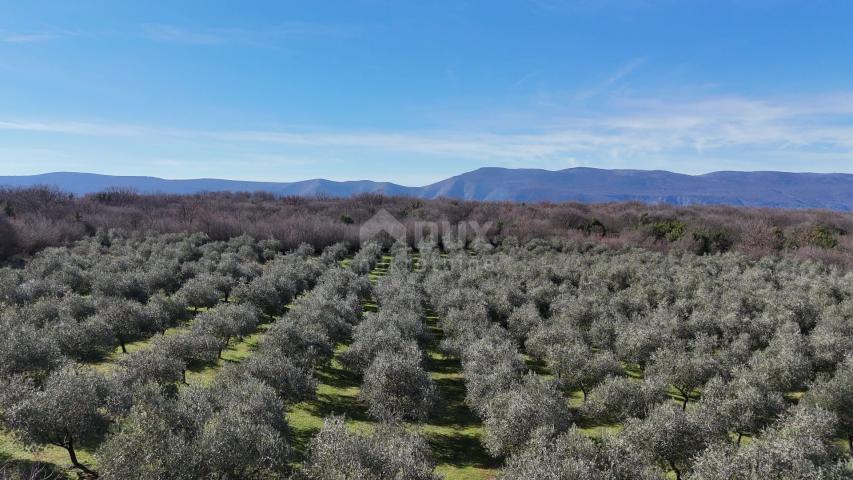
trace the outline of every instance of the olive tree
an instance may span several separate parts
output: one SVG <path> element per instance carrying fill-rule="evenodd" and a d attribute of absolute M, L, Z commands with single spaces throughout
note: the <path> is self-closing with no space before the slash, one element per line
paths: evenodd
<path fill-rule="evenodd" d="M 129 413 L 119 421 L 115 432 L 106 439 L 97 450 L 96 455 L 99 465 L 100 478 L 107 480 L 121 480 L 133 478 L 168 478 L 178 480 L 192 480 L 198 478 L 201 473 L 198 458 L 192 444 L 192 438 L 175 428 L 177 415 L 166 411 L 168 407 L 160 405 L 139 404 L 133 406 Z"/>
<path fill-rule="evenodd" d="M 375 314 L 368 313 L 363 321 L 354 328 L 353 341 L 350 347 L 342 356 L 343 363 L 349 368 L 358 373 L 364 372 L 378 354 L 385 350 L 400 351 L 411 347 L 414 342 L 406 338 L 399 328 L 392 323 L 388 322 L 386 317 Z"/>
<path fill-rule="evenodd" d="M 180 360 L 183 365 L 181 372 L 181 381 L 186 383 L 186 367 L 193 362 L 199 362 L 208 363 L 213 362 L 218 358 L 220 345 L 220 340 L 208 334 L 202 333 L 187 332 L 174 335 L 163 336 L 155 340 L 154 349 L 162 352 L 164 356 L 174 358 Z"/>
<path fill-rule="evenodd" d="M 186 363 L 178 357 L 167 355 L 162 349 L 152 348 L 133 352 L 119 359 L 117 377 L 122 384 L 130 386 L 142 384 L 148 382 L 155 382 L 163 385 L 181 381 L 184 377 L 183 373 L 186 367 Z"/>
<path fill-rule="evenodd" d="M 818 407 L 833 413 L 837 416 L 837 421 L 838 434 L 847 439 L 851 452 L 853 452 L 853 355 L 848 355 L 844 361 L 840 364 L 832 377 L 824 377 L 812 383 L 803 400 L 804 404 Z"/>
<path fill-rule="evenodd" d="M 149 330 L 149 326 L 144 315 L 142 306 L 139 302 L 111 297 L 101 297 L 96 300 L 97 312 L 94 316 L 110 326 L 117 341 L 123 353 L 127 353 L 126 344 Z"/>
<path fill-rule="evenodd" d="M 333 354 L 333 346 L 330 338 L 323 325 L 312 322 L 300 316 L 289 315 L 274 323 L 266 332 L 263 343 L 264 349 L 282 355 L 289 355 L 295 360 L 311 366 L 318 366 L 330 360 Z"/>
<path fill-rule="evenodd" d="M 109 420 L 105 412 L 109 390 L 106 380 L 100 375 L 72 365 L 68 365 L 50 374 L 41 387 L 32 387 L 15 402 L 5 407 L 4 419 L 7 427 L 21 435 L 26 441 L 36 444 L 48 444 L 60 447 L 67 451 L 73 467 L 89 475 L 96 474 L 90 468 L 78 461 L 75 449 L 79 446 L 95 445 L 107 432 Z"/>
<path fill-rule="evenodd" d="M 514 345 L 510 340 L 493 335 L 487 334 L 468 344 L 462 355 L 463 370 L 466 380 L 466 403 L 477 413 L 481 416 L 485 414 L 489 403 L 498 393 L 506 391 L 520 379 L 525 367 L 522 359 Z"/>
<path fill-rule="evenodd" d="M 551 428 L 556 432 L 565 431 L 571 424 L 572 416 L 564 399 L 553 383 L 533 373 L 524 376 L 521 381 L 504 391 L 496 393 L 488 404 L 483 422 L 484 430 L 483 443 L 493 456 L 506 455 L 517 451 L 524 447 L 538 428 Z"/>
<path fill-rule="evenodd" d="M 183 321 L 188 319 L 188 314 L 187 305 L 180 296 L 168 296 L 161 293 L 156 293 L 149 298 L 148 302 L 143 309 L 143 314 L 147 323 L 147 328 L 152 331 L 163 333 L 167 329 L 176 325 Z"/>
<path fill-rule="evenodd" d="M 794 409 L 773 426 L 765 430 L 749 444 L 739 447 L 726 442 L 716 442 L 699 455 L 694 463 L 691 478 L 699 480 L 708 480 L 724 478 L 750 478 L 798 480 L 814 479 L 827 480 L 850 479 L 850 472 L 843 454 L 834 443 L 835 424 L 836 418 L 832 413 L 818 408 L 801 407 Z"/>
<path fill-rule="evenodd" d="M 753 370 L 760 371 L 770 381 L 771 387 L 775 390 L 786 392 L 802 386 L 812 373 L 812 366 L 807 342 L 799 330 L 799 326 L 791 322 L 780 325 L 766 349 L 756 352 L 749 361 L 749 365 Z"/>
<path fill-rule="evenodd" d="M 782 393 L 771 388 L 770 381 L 760 373 L 747 369 L 739 369 L 731 381 L 727 382 L 717 376 L 706 384 L 699 409 L 710 417 L 714 417 L 724 425 L 726 429 L 735 432 L 737 436 L 737 444 L 741 442 L 743 435 L 756 433 L 774 420 L 776 416 L 784 410 L 786 403 Z"/>
<path fill-rule="evenodd" d="M 709 350 L 697 348 L 685 348 L 677 346 L 658 349 L 652 356 L 651 363 L 645 372 L 647 376 L 656 377 L 670 384 L 678 391 L 682 398 L 682 409 L 686 409 L 687 404 L 692 397 L 695 390 L 703 385 L 718 371 L 718 363 Z"/>
<path fill-rule="evenodd" d="M 62 321 L 47 328 L 47 336 L 56 343 L 64 355 L 79 360 L 87 360 L 101 357 L 114 349 L 116 337 L 113 328 L 102 318 L 98 316 L 93 316 L 78 323 L 72 320 Z"/>
<path fill-rule="evenodd" d="M 249 358 L 245 363 L 245 373 L 263 382 L 274 390 L 280 398 L 286 402 L 296 403 L 314 398 L 316 394 L 317 380 L 313 375 L 309 365 L 295 360 L 288 356 L 264 349 Z"/>
<path fill-rule="evenodd" d="M 561 434 L 555 434 L 554 429 L 544 428 L 536 431 L 526 446 L 508 459 L 505 467 L 499 478 L 503 480 L 525 480 L 529 479 L 546 480 L 651 480 L 660 478 L 656 469 L 639 453 L 607 437 L 600 442 L 596 442 L 582 434 L 574 427 Z"/>
<path fill-rule="evenodd" d="M 296 480 L 339 480 L 343 479 L 382 480 L 404 479 L 411 480 L 439 480 L 439 476 L 433 472 L 434 466 L 429 456 L 429 446 L 420 436 L 401 427 L 389 424 L 381 424 L 369 436 L 348 431 L 343 418 L 337 417 L 330 417 L 325 419 L 322 429 L 310 442 L 306 459 L 301 470 L 297 472 Z"/>
<path fill-rule="evenodd" d="M 594 352 L 587 344 L 579 341 L 569 343 L 555 345 L 548 349 L 547 357 L 548 363 L 558 379 L 561 386 L 571 391 L 578 390 L 582 391 L 584 402 L 588 391 L 610 375 L 622 375 L 623 371 L 619 363 L 609 350 Z"/>
<path fill-rule="evenodd" d="M 222 350 L 228 345 L 231 338 L 239 338 L 249 334 L 255 330 L 260 320 L 260 314 L 256 308 L 247 304 L 222 304 L 198 315 L 193 324 L 193 332 L 211 335 L 220 341 L 218 353 L 221 359 Z"/>
<path fill-rule="evenodd" d="M 640 450 L 649 457 L 672 470 L 678 480 L 682 479 L 685 472 L 689 470 L 693 457 L 704 449 L 713 439 L 702 420 L 694 412 L 685 411 L 669 402 L 659 405 L 651 411 L 645 419 L 628 419 L 621 435 L 626 443 Z"/>
<path fill-rule="evenodd" d="M 25 375 L 38 379 L 42 379 L 50 372 L 59 366 L 62 360 L 62 355 L 60 350 L 50 337 L 45 335 L 43 331 L 27 324 L 19 324 L 5 325 L 0 322 L 0 327 L 4 332 L 0 339 L 0 376 Z"/>
<path fill-rule="evenodd" d="M 620 422 L 630 418 L 644 418 L 653 407 L 667 399 L 666 394 L 667 385 L 653 378 L 640 381 L 623 376 L 612 376 L 607 378 L 590 391 L 580 411 L 585 417 L 599 421 L 614 422 Z"/>
<path fill-rule="evenodd" d="M 215 306 L 221 299 L 225 297 L 225 293 L 218 287 L 217 283 L 209 276 L 198 276 L 189 279 L 183 284 L 176 294 L 188 305 L 198 311 L 199 308 L 209 308 Z"/>
<path fill-rule="evenodd" d="M 405 351 L 381 351 L 373 360 L 365 372 L 360 396 L 368 403 L 368 413 L 373 417 L 380 420 L 425 420 L 432 410 L 436 400 L 436 387 L 429 374 L 420 366 L 421 354 L 415 345 Z"/>

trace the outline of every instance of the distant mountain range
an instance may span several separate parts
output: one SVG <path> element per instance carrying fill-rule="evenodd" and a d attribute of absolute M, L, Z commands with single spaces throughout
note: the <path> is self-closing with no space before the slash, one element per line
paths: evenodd
<path fill-rule="evenodd" d="M 111 188 L 130 188 L 142 193 L 188 194 L 209 191 L 263 191 L 275 194 L 308 196 L 319 194 L 341 197 L 370 192 L 430 199 L 444 197 L 468 200 L 544 202 L 576 201 L 594 203 L 632 200 L 648 203 L 664 203 L 680 205 L 711 204 L 789 208 L 819 208 L 846 211 L 853 211 L 853 174 L 786 173 L 769 171 L 751 172 L 723 171 L 694 176 L 663 171 L 623 170 L 609 170 L 590 168 L 574 168 L 556 171 L 533 169 L 482 168 L 421 187 L 409 187 L 386 182 L 360 181 L 340 182 L 318 179 L 287 183 L 242 181 L 211 179 L 169 180 L 152 177 L 130 176 L 112 176 L 84 173 L 52 173 L 28 176 L 0 176 L 0 186 L 13 187 L 48 185 L 79 195 L 101 191 Z"/>

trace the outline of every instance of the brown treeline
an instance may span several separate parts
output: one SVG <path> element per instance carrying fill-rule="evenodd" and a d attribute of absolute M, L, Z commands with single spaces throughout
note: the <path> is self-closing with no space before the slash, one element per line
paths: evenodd
<path fill-rule="evenodd" d="M 565 238 L 579 241 L 600 243 L 616 248 L 632 246 L 663 251 L 679 251 L 708 254 L 733 250 L 754 257 L 779 254 L 817 260 L 849 269 L 853 266 L 853 213 L 816 210 L 792 210 L 722 206 L 694 206 L 650 205 L 632 202 L 602 204 L 478 202 L 449 199 L 425 200 L 369 194 L 346 198 L 276 196 L 266 193 L 207 193 L 191 195 L 143 195 L 130 191 L 114 190 L 78 197 L 47 187 L 0 189 L 0 260 L 28 255 L 47 247 L 65 245 L 103 229 L 123 229 L 129 231 L 179 232 L 183 231 L 204 232 L 215 240 L 246 234 L 259 238 L 277 238 L 289 249 L 303 242 L 319 248 L 341 241 L 357 244 L 361 225 L 383 209 L 407 226 L 411 242 L 428 221 L 443 235 L 459 234 L 458 225 L 474 222 L 482 229 L 488 226 L 487 237 L 495 245 L 512 237 L 519 240 Z M 467 227 L 465 236 L 471 240 L 477 230 Z"/>

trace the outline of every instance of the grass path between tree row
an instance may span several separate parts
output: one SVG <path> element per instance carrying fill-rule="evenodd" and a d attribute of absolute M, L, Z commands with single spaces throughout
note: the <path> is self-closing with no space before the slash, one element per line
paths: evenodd
<path fill-rule="evenodd" d="M 444 335 L 433 312 L 429 312 L 425 320 L 433 335 L 433 339 L 427 347 L 428 358 L 425 367 L 437 385 L 440 396 L 440 402 L 436 410 L 425 423 L 419 425 L 411 424 L 411 428 L 419 430 L 430 446 L 436 465 L 436 471 L 449 480 L 483 480 L 495 478 L 499 462 L 489 456 L 481 444 L 482 426 L 479 420 L 465 405 L 465 384 L 459 360 L 442 354 L 437 348 Z M 288 421 L 294 433 L 294 446 L 300 461 L 310 440 L 321 428 L 325 417 L 331 415 L 346 415 L 347 426 L 354 431 L 366 432 L 371 430 L 376 423 L 368 417 L 366 405 L 358 399 L 361 382 L 360 376 L 346 369 L 339 360 L 341 354 L 348 348 L 348 344 L 339 344 L 330 364 L 317 369 L 315 373 L 319 381 L 316 399 L 298 404 L 292 407 L 288 415 Z M 391 257 L 385 256 L 369 274 L 369 278 L 374 284 L 387 273 Z M 365 302 L 364 312 L 375 311 L 378 307 L 374 302 Z"/>

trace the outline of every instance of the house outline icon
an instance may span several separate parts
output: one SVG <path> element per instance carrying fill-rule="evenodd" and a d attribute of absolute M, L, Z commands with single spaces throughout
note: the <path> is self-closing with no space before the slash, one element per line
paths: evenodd
<path fill-rule="evenodd" d="M 400 242 L 405 242 L 407 237 L 407 228 L 390 213 L 384 209 L 380 209 L 374 216 L 360 226 L 359 237 L 362 244 L 374 238 L 384 231 L 393 238 Z"/>

